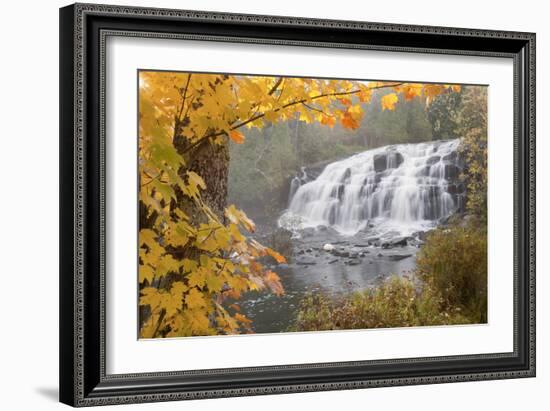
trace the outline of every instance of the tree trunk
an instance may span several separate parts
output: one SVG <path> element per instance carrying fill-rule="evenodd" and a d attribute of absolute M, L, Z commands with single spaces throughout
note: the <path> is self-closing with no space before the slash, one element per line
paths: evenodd
<path fill-rule="evenodd" d="M 206 189 L 201 192 L 201 197 L 205 204 L 209 206 L 222 222 L 225 222 L 224 210 L 227 204 L 229 161 L 229 147 L 228 142 L 222 145 L 205 142 L 188 153 L 185 153 L 186 165 L 180 170 L 180 174 L 185 180 L 187 171 L 192 171 L 201 176 L 205 183 Z M 178 207 L 188 214 L 192 221 L 201 222 L 206 222 L 206 217 L 188 197 L 184 196 L 182 192 L 178 190 L 176 204 L 173 204 L 173 208 Z M 183 137 L 176 137 L 174 144 L 179 153 L 183 154 L 188 144 L 188 140 Z"/>

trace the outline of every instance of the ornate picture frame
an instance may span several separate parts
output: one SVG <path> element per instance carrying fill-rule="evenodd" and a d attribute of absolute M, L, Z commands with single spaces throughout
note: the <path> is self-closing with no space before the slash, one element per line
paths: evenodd
<path fill-rule="evenodd" d="M 85 4 L 76 4 L 60 9 L 60 250 L 60 401 L 73 406 L 84 406 L 346 389 L 529 377 L 535 377 L 535 34 L 531 33 L 343 21 Z M 513 63 L 513 182 L 514 204 L 513 229 L 513 350 L 509 352 L 482 353 L 390 359 L 383 358 L 363 360 L 243 367 L 114 374 L 108 374 L 106 364 L 107 349 L 106 262 L 106 232 L 111 221 L 106 213 L 106 138 L 106 88 L 109 81 L 106 66 L 106 41 L 111 37 L 162 39 L 185 39 L 193 41 L 309 47 L 346 50 L 362 50 L 454 56 L 478 56 L 491 59 L 505 59 Z"/>

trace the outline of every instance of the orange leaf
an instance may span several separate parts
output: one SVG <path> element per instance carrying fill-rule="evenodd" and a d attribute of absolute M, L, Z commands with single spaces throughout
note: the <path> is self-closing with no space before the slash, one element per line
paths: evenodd
<path fill-rule="evenodd" d="M 278 296 L 284 295 L 284 289 L 280 281 L 280 277 L 274 272 L 269 270 L 265 273 L 264 280 L 265 282 L 271 290 Z"/>
<path fill-rule="evenodd" d="M 411 83 L 404 86 L 403 87 L 403 94 L 405 98 L 405 100 L 409 101 L 416 97 L 420 96 L 422 92 L 422 85 L 420 84 Z"/>
<path fill-rule="evenodd" d="M 284 256 L 275 251 L 270 248 L 266 247 L 266 252 L 272 257 L 279 263 L 285 263 L 287 262 Z"/>
<path fill-rule="evenodd" d="M 341 120 L 341 125 L 347 129 L 355 129 L 359 128 L 360 124 L 358 123 L 360 122 L 355 119 L 354 119 L 350 112 L 345 112 Z"/>
<path fill-rule="evenodd" d="M 321 124 L 323 125 L 327 125 L 331 127 L 333 127 L 335 123 L 335 120 L 333 116 L 329 116 L 323 115 L 321 119 Z"/>
<path fill-rule="evenodd" d="M 337 100 L 341 101 L 339 102 L 342 104 L 346 106 L 350 106 L 352 103 L 350 99 L 346 98 L 341 98 Z"/>
<path fill-rule="evenodd" d="M 253 321 L 249 319 L 245 316 L 239 313 L 236 313 L 234 317 L 235 317 L 236 320 L 242 323 L 249 324 L 253 323 L 251 322 Z"/>
<path fill-rule="evenodd" d="M 233 130 L 229 132 L 229 136 L 233 142 L 238 143 L 236 144 L 241 144 L 243 143 L 245 139 L 244 135 L 240 132 L 236 130 Z"/>

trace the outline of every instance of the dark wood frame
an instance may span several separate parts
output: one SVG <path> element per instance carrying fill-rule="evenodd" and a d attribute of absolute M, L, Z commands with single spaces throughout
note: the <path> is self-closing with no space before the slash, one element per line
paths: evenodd
<path fill-rule="evenodd" d="M 60 251 L 60 401 L 71 405 L 80 406 L 342 389 L 525 377 L 535 376 L 535 33 L 526 33 L 265 16 L 82 4 L 76 4 L 60 9 Z M 194 371 L 181 371 L 108 376 L 105 372 L 104 239 L 105 227 L 104 190 L 104 130 L 105 38 L 112 35 L 127 36 L 194 39 L 273 44 L 470 55 L 511 58 L 514 66 L 514 180 L 514 246 L 514 352 L 400 360 L 384 360 Z"/>

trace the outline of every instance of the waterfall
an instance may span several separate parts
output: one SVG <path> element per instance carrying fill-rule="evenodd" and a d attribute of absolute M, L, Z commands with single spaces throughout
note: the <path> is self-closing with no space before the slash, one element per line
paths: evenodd
<path fill-rule="evenodd" d="M 289 193 L 288 204 L 289 208 L 294 195 L 298 189 L 302 184 L 307 182 L 309 178 L 307 174 L 306 169 L 305 167 L 301 167 L 301 175 L 299 176 L 295 176 L 291 181 Z"/>
<path fill-rule="evenodd" d="M 458 179 L 462 165 L 457 152 L 460 139 L 412 144 L 393 145 L 366 151 L 327 165 L 316 179 L 305 182 L 299 177 L 292 181 L 288 209 L 278 222 L 284 227 L 286 221 L 300 221 L 300 227 L 330 226 L 342 233 L 353 234 L 366 228 L 379 233 L 390 232 L 403 235 L 433 227 L 439 219 L 447 217 L 462 206 L 465 189 Z M 302 169 L 302 176 L 307 173 Z"/>

